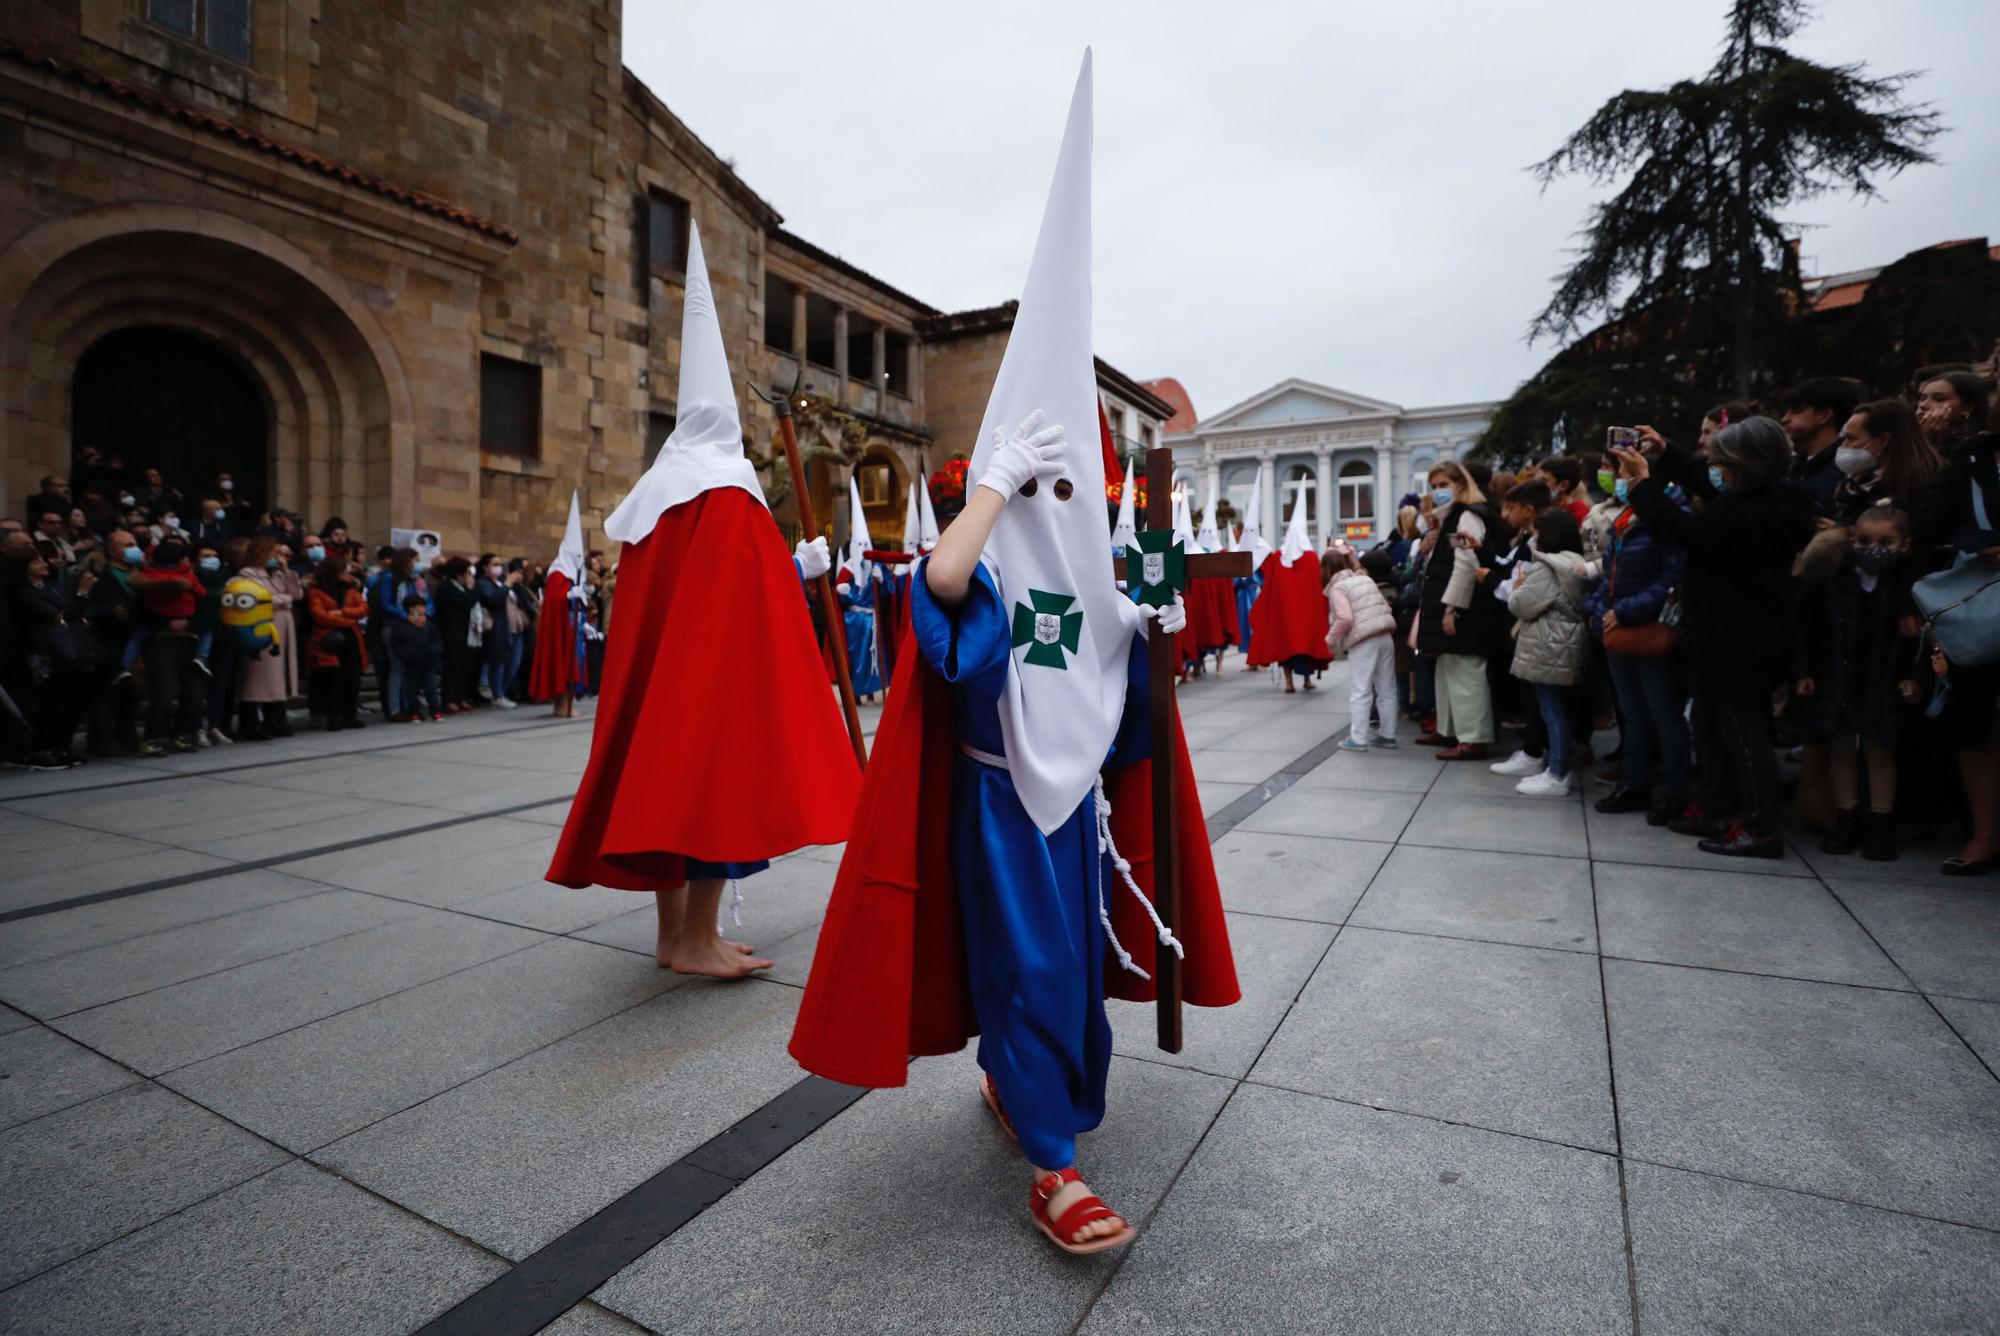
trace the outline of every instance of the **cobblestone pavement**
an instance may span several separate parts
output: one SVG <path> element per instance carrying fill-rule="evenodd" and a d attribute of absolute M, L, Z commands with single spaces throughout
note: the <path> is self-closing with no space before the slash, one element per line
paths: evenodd
<path fill-rule="evenodd" d="M 0 1331 L 325 1333 L 551 1332 L 1963 1332 L 2000 1330 L 2000 888 L 1936 877 L 1937 846 L 1885 865 L 1823 855 L 1801 840 L 1780 864 L 1717 863 L 1635 816 L 1601 818 L 1579 799 L 1528 801 L 1481 766 L 1447 767 L 1422 750 L 1338 754 L 1346 682 L 1288 697 L 1235 660 L 1181 694 L 1247 996 L 1235 1009 L 1189 1012 L 1183 1054 L 1153 1048 L 1150 1010 L 1118 1004 L 1110 1118 L 1082 1150 L 1092 1184 L 1145 1229 L 1126 1254 L 1062 1258 L 1027 1226 L 1024 1170 L 981 1106 L 969 1056 L 918 1062 L 906 1088 L 863 1095 L 803 1078 L 783 1050 L 840 850 L 806 849 L 748 882 L 743 932 L 779 961 L 771 977 L 732 985 L 678 979 L 653 967 L 651 898 L 540 882 L 589 744 L 589 727 L 523 711 L 0 779 L 0 1181 Z"/>

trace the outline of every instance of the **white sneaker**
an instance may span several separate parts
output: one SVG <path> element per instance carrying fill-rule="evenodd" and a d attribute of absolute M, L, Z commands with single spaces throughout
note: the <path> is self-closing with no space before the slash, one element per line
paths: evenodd
<path fill-rule="evenodd" d="M 493 704 L 499 708 L 505 710 L 509 710 L 517 708 L 517 703 L 506 697 L 502 696 L 494 699 Z"/>
<path fill-rule="evenodd" d="M 1517 750 L 1511 757 L 1504 761 L 1492 763 L 1489 768 L 1492 773 L 1503 776 L 1516 777 L 1532 776 L 1543 772 L 1546 768 L 1546 764 L 1541 758 L 1531 757 L 1524 751 Z"/>
<path fill-rule="evenodd" d="M 197 748 L 211 748 L 214 744 L 207 731 L 198 729 L 192 736 Z"/>
<path fill-rule="evenodd" d="M 1536 797 L 1564 797 L 1575 793 L 1575 778 L 1573 774 L 1558 778 L 1549 772 L 1545 771 L 1522 779 L 1516 786 L 1515 791 L 1523 796 Z"/>
<path fill-rule="evenodd" d="M 233 745 L 235 740 L 218 727 L 212 727 L 207 730 L 207 736 L 212 746 Z"/>

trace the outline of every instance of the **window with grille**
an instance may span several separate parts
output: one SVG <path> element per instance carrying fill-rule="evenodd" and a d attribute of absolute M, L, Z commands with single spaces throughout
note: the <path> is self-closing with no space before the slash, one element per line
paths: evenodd
<path fill-rule="evenodd" d="M 663 191 L 652 190 L 647 197 L 647 252 L 649 265 L 654 269 L 685 273 L 688 264 L 689 206 L 686 201 Z"/>
<path fill-rule="evenodd" d="M 481 354 L 480 438 L 483 451 L 531 459 L 539 457 L 541 401 L 541 368 L 537 365 L 493 354 Z"/>
<path fill-rule="evenodd" d="M 192 42 L 231 60 L 248 63 L 252 54 L 250 37 L 252 0 L 147 0 L 146 15 L 149 22 L 187 41 Z"/>

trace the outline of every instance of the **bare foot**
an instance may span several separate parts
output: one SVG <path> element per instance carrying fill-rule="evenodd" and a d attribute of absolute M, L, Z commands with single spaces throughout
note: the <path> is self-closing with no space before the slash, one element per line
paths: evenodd
<path fill-rule="evenodd" d="M 737 951 L 718 939 L 710 943 L 682 944 L 667 966 L 677 973 L 722 978 L 741 978 L 759 970 L 770 969 L 774 962 Z"/>
<path fill-rule="evenodd" d="M 744 955 L 754 955 L 754 950 L 750 945 L 722 937 L 719 941 L 722 945 Z"/>
<path fill-rule="evenodd" d="M 1079 1180 L 1064 1185 L 1044 1203 L 1044 1212 L 1051 1226 L 1077 1201 L 1092 1194 L 1087 1184 Z M 1071 1232 L 1068 1242 L 1080 1244 L 1117 1233 L 1128 1227 L 1123 1219 L 1115 1214 L 1085 1223 Z"/>

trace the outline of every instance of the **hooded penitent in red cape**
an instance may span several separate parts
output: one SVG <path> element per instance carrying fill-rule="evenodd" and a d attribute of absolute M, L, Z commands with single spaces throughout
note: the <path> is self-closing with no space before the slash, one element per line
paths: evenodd
<path fill-rule="evenodd" d="M 910 638 L 899 649 L 895 674 L 789 1049 L 807 1071 L 845 1083 L 878 1088 L 905 1084 L 909 1058 L 955 1052 L 979 1031 L 968 990 L 951 853 L 951 787 L 959 743 L 951 687 L 931 668 Z M 1176 719 L 1177 833 L 1182 889 L 1179 934 L 1185 948 L 1182 996 L 1191 1005 L 1226 1007 L 1240 997 L 1195 778 Z M 1115 841 L 1143 891 L 1152 891 L 1151 760 L 1105 771 Z M 1109 897 L 1115 932 L 1125 943 L 1152 943 L 1151 925 L 1128 893 Z M 1107 963 L 1105 977 L 1111 997 L 1150 1002 L 1153 984 Z M 1150 952 L 1140 950 L 1141 963 L 1150 967 Z"/>
<path fill-rule="evenodd" d="M 854 754 L 822 675 L 796 567 L 770 514 L 756 497 L 737 487 L 717 487 L 664 511 L 649 536 L 622 549 L 617 625 L 609 638 L 590 758 L 547 878 L 563 885 L 664 891 L 684 885 L 686 857 L 717 863 L 753 862 L 812 844 L 837 843 L 846 837 L 860 780 Z"/>
<path fill-rule="evenodd" d="M 1299 656 L 1313 660 L 1322 668 L 1331 663 L 1327 642 L 1330 626 L 1327 601 L 1321 586 L 1319 561 L 1315 552 L 1305 551 L 1287 568 L 1277 552 L 1267 557 L 1261 568 L 1264 585 L 1253 609 L 1249 664 L 1254 667 L 1285 663 Z"/>
<path fill-rule="evenodd" d="M 580 660 L 576 623 L 569 596 L 572 585 L 568 576 L 560 570 L 550 570 L 546 576 L 536 629 L 529 683 L 529 698 L 536 701 L 546 701 L 574 692 L 583 682 L 583 666 Z"/>

